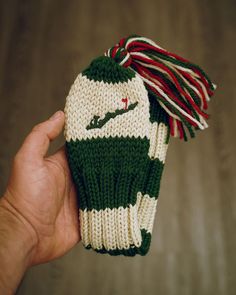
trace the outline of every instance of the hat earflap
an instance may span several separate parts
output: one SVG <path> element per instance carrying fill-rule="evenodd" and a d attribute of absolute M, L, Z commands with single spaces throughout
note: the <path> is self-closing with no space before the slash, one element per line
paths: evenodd
<path fill-rule="evenodd" d="M 163 109 L 167 112 L 170 130 L 170 134 L 181 139 L 187 140 L 186 130 L 188 130 L 191 138 L 195 136 L 194 130 L 203 129 L 208 127 L 206 120 L 210 117 L 205 111 L 208 107 L 208 102 L 216 87 L 211 81 L 204 71 L 198 66 L 181 57 L 162 48 L 150 39 L 136 35 L 133 35 L 126 38 L 121 39 L 119 43 L 109 49 L 105 52 L 105 56 L 111 57 L 122 66 L 131 68 L 141 77 L 148 92 L 154 95 Z"/>

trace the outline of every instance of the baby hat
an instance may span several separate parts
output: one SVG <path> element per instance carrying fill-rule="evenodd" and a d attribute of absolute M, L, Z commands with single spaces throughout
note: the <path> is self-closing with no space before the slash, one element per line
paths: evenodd
<path fill-rule="evenodd" d="M 66 152 L 69 165 L 77 193 L 80 224 L 80 233 L 82 242 L 86 249 L 92 249 L 100 253 L 107 253 L 111 255 L 120 255 L 133 256 L 137 254 L 144 255 L 149 251 L 161 180 L 170 136 L 178 137 L 187 141 L 188 135 L 193 138 L 195 130 L 207 128 L 206 120 L 208 116 L 205 112 L 209 100 L 216 86 L 210 80 L 201 68 L 185 59 L 162 48 L 150 39 L 136 35 L 132 35 L 120 40 L 117 44 L 106 51 L 104 55 L 96 58 L 76 78 L 66 99 L 65 110 L 66 121 L 65 126 Z"/>

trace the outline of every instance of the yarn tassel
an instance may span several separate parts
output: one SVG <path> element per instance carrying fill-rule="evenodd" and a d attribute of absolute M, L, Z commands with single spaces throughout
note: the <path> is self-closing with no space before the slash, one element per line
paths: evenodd
<path fill-rule="evenodd" d="M 105 55 L 113 58 L 123 66 L 132 68 L 142 79 L 149 93 L 152 93 L 169 116 L 170 135 L 182 139 L 187 140 L 187 129 L 191 137 L 195 136 L 194 130 L 208 128 L 206 120 L 210 117 L 205 111 L 208 107 L 208 103 L 216 87 L 211 81 L 204 71 L 198 66 L 181 57 L 162 48 L 150 39 L 136 35 L 121 39 L 120 42 L 105 52 Z"/>

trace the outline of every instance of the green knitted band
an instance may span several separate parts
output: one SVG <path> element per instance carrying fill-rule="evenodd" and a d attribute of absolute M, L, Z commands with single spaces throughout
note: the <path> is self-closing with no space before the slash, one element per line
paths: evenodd
<path fill-rule="evenodd" d="M 99 210 L 107 208 L 117 208 L 121 207 L 125 208 L 129 205 L 135 205 L 138 192 L 147 193 L 151 197 L 157 198 L 159 191 L 161 175 L 163 170 L 164 165 L 159 159 L 151 160 L 148 156 L 149 143 L 147 139 L 135 138 L 137 139 L 125 138 L 100 138 L 83 141 L 71 141 L 66 144 L 69 162 L 72 174 L 78 190 L 78 201 L 82 210 L 86 209 L 90 210 L 94 209 Z"/>
<path fill-rule="evenodd" d="M 101 82 L 114 84 L 115 83 L 120 83 L 127 82 L 133 78 L 135 77 L 135 75 L 134 71 L 130 69 L 126 69 L 122 67 L 118 64 L 112 59 L 108 57 L 104 56 L 100 56 L 92 61 L 88 68 L 85 69 L 82 73 L 82 75 L 85 75 L 88 79 Z"/>

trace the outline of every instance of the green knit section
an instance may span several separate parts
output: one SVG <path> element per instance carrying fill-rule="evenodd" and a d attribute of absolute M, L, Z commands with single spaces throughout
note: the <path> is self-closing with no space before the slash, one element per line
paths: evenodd
<path fill-rule="evenodd" d="M 144 229 L 142 229 L 141 232 L 142 239 L 142 243 L 140 247 L 136 247 L 133 245 L 128 249 L 121 249 L 107 250 L 103 247 L 102 249 L 92 249 L 99 253 L 104 254 L 108 254 L 114 256 L 122 255 L 127 256 L 134 256 L 137 254 L 141 255 L 142 256 L 146 255 L 150 247 L 151 239 L 151 233 L 149 233 Z M 84 248 L 88 249 L 88 250 L 92 248 L 91 245 L 88 246 Z"/>
<path fill-rule="evenodd" d="M 90 80 L 96 81 L 115 84 L 116 83 L 122 83 L 127 82 L 135 77 L 135 72 L 129 68 L 125 68 L 120 65 L 113 60 L 112 58 L 105 56 L 100 56 L 92 61 L 88 67 L 82 72 L 82 75 L 84 75 Z"/>
<path fill-rule="evenodd" d="M 149 143 L 148 138 L 117 138 L 100 138 L 87 140 L 66 142 L 66 147 L 68 160 L 73 179 L 76 185 L 79 206 L 82 210 L 86 209 L 89 210 L 94 209 L 99 210 L 107 208 L 117 208 L 121 206 L 125 208 L 136 203 L 137 199 L 137 193 L 142 192 L 156 198 L 159 193 L 161 177 L 164 165 L 159 159 L 152 160 L 148 157 Z"/>
<path fill-rule="evenodd" d="M 138 188 L 142 187 L 145 176 L 144 174 L 148 163 L 148 155 L 149 143 L 147 138 L 125 138 L 121 137 L 109 138 L 101 138 L 72 141 L 66 143 L 68 158 L 71 171 L 77 188 L 80 208 L 89 210 L 94 209 L 98 210 L 108 208 L 117 208 L 121 206 L 125 208 L 130 204 L 135 204 L 138 190 Z"/>
<path fill-rule="evenodd" d="M 158 198 L 160 189 L 161 179 L 164 168 L 164 164 L 157 159 L 151 160 L 150 158 L 148 161 L 148 166 L 146 171 L 145 172 L 145 177 L 143 189 L 139 190 L 141 191 L 143 195 L 147 194 L 151 197 L 153 197 L 156 199 Z"/>

